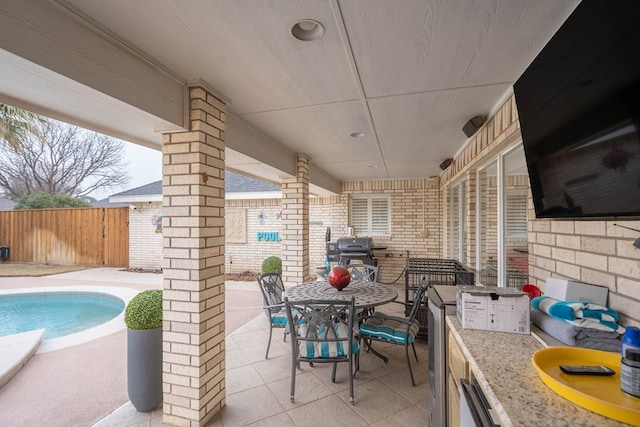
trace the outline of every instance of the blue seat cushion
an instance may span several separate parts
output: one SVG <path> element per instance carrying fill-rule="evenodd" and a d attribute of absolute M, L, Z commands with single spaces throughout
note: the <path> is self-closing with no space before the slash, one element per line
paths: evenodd
<path fill-rule="evenodd" d="M 330 358 L 346 356 L 348 352 L 347 341 L 302 341 L 300 345 L 300 356 L 307 358 Z M 333 332 L 323 330 L 327 328 L 320 328 L 319 334 L 322 336 L 326 335 L 330 338 L 345 338 L 349 336 L 347 324 L 339 323 L 332 327 Z M 308 336 L 308 329 L 306 324 L 301 324 L 299 332 L 301 337 Z M 352 339 L 352 354 L 358 353 L 359 349 L 358 340 Z"/>
<path fill-rule="evenodd" d="M 395 342 L 399 344 L 409 344 L 413 342 L 420 328 L 419 320 L 414 320 L 410 327 L 405 323 L 400 322 L 398 318 L 387 316 L 381 313 L 377 313 L 366 319 L 360 326 L 360 334 L 364 337 L 373 337 L 387 340 Z"/>
<path fill-rule="evenodd" d="M 274 312 L 271 313 L 271 322 L 273 325 L 277 325 L 282 326 L 286 325 L 288 321 L 286 309 L 284 308 L 283 308 L 278 311 Z"/>
<path fill-rule="evenodd" d="M 287 313 L 285 308 L 281 308 L 279 311 L 277 308 L 273 308 L 271 314 L 271 321 L 272 325 L 277 326 L 285 326 L 288 322 Z M 299 312 L 295 309 L 293 309 L 292 314 L 295 318 L 299 316 Z M 298 320 L 298 323 L 303 323 L 304 319 L 302 318 Z"/>

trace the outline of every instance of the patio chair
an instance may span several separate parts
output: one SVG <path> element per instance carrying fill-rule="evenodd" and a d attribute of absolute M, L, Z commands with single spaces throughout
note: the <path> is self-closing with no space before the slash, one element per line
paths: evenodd
<path fill-rule="evenodd" d="M 403 345 L 405 349 L 405 354 L 412 385 L 416 386 L 409 356 L 409 346 L 411 346 L 417 363 L 418 359 L 414 344 L 415 339 L 420 327 L 420 322 L 416 319 L 419 309 L 425 309 L 426 302 L 425 292 L 428 285 L 428 279 L 422 280 L 417 289 L 412 304 L 408 303 L 396 302 L 407 306 L 411 306 L 411 310 L 408 317 L 403 317 L 391 316 L 380 312 L 376 312 L 370 316 L 364 318 L 359 328 L 361 337 L 370 351 L 381 357 L 388 363 L 388 359 L 373 349 L 372 345 L 372 341 L 377 341 L 399 345 Z"/>
<path fill-rule="evenodd" d="M 366 264 L 350 264 L 344 267 L 349 271 L 352 280 L 358 280 L 376 282 L 378 274 L 378 267 Z"/>
<path fill-rule="evenodd" d="M 344 267 L 349 271 L 350 275 L 352 281 L 357 280 L 362 281 L 373 282 L 377 282 L 378 271 L 378 267 L 373 265 L 365 264 L 359 263 L 361 264 L 349 264 Z M 373 314 L 375 311 L 375 307 L 371 306 L 362 308 L 358 314 L 359 318 L 360 317 Z"/>
<path fill-rule="evenodd" d="M 268 358 L 273 330 L 273 328 L 283 328 L 284 341 L 286 341 L 286 337 L 289 332 L 287 317 L 283 302 L 284 286 L 280 273 L 265 273 L 257 276 L 257 280 L 263 295 L 263 308 L 269 322 L 269 339 L 264 359 Z"/>
<path fill-rule="evenodd" d="M 333 363 L 332 382 L 335 382 L 337 363 L 346 363 L 348 367 L 349 397 L 350 403 L 354 404 L 353 378 L 358 367 L 358 360 L 359 344 L 354 335 L 354 322 L 355 298 L 351 297 L 350 301 L 324 300 L 311 300 L 291 302 L 285 297 L 284 301 L 289 323 L 296 326 L 291 328 L 292 357 L 292 369 L 290 395 L 290 401 L 294 402 L 295 391 L 296 371 L 301 362 L 308 362 L 313 365 L 317 363 Z"/>

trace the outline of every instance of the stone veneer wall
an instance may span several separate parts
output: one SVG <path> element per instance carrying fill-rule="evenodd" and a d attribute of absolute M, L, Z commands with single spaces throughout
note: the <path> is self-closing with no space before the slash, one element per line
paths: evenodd
<path fill-rule="evenodd" d="M 609 306 L 621 314 L 621 323 L 628 325 L 640 325 L 640 252 L 633 247 L 633 241 L 638 237 L 638 233 L 614 226 L 619 224 L 638 229 L 640 221 L 618 220 L 536 220 L 534 211 L 530 208 L 529 233 L 529 268 L 530 282 L 544 288 L 546 277 L 557 277 L 609 287 Z M 500 151 L 521 140 L 515 99 L 513 95 L 471 140 L 442 176 L 443 199 L 446 211 L 447 190 L 452 183 Z"/>
<path fill-rule="evenodd" d="M 129 268 L 136 269 L 144 269 L 161 270 L 163 261 L 163 236 L 162 232 L 157 232 L 156 220 L 162 216 L 162 202 L 149 202 L 147 203 L 134 203 L 137 209 L 129 211 Z"/>

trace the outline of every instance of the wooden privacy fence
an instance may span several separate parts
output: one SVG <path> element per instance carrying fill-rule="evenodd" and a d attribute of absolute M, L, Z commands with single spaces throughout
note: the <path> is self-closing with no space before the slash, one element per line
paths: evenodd
<path fill-rule="evenodd" d="M 80 208 L 4 211 L 0 211 L 0 246 L 9 246 L 9 261 L 43 263 L 61 265 L 80 265 L 93 266 L 128 267 L 129 249 L 128 224 L 129 218 L 129 208 Z"/>

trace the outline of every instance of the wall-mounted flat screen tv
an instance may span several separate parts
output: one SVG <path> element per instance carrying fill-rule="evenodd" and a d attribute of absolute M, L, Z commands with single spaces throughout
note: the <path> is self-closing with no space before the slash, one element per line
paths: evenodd
<path fill-rule="evenodd" d="M 514 90 L 536 214 L 537 218 L 604 218 L 640 216 L 640 0 L 584 0 L 579 5 L 513 86 Z"/>

